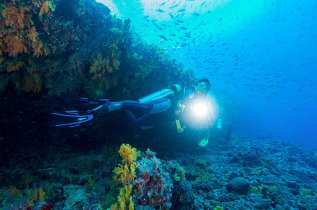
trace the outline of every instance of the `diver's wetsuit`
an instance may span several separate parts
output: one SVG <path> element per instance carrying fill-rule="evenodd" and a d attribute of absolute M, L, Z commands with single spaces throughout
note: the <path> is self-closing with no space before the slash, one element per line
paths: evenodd
<path fill-rule="evenodd" d="M 166 118 L 172 114 L 173 112 L 172 103 L 170 99 L 168 98 L 163 98 L 155 100 L 144 103 L 141 103 L 137 101 L 125 100 L 127 101 L 122 101 L 122 106 L 121 110 L 125 115 L 127 119 L 128 123 L 131 127 L 136 128 L 146 129 L 154 127 L 158 124 L 163 120 L 167 120 Z"/>

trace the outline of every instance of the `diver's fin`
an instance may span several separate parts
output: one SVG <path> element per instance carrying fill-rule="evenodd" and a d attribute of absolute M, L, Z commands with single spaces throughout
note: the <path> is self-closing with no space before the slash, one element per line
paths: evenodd
<path fill-rule="evenodd" d="M 208 144 L 209 140 L 209 134 L 208 132 L 207 136 L 206 136 L 197 144 L 200 146 L 204 147 Z"/>
<path fill-rule="evenodd" d="M 67 114 L 53 113 L 51 114 L 53 115 L 66 118 L 64 119 L 72 121 L 67 123 L 56 124 L 55 127 L 66 127 L 64 126 L 71 127 L 75 127 L 79 126 L 83 123 L 89 122 L 90 121 L 94 119 L 94 116 L 91 114 L 81 115 L 80 116 L 76 110 L 72 111 L 66 111 Z"/>

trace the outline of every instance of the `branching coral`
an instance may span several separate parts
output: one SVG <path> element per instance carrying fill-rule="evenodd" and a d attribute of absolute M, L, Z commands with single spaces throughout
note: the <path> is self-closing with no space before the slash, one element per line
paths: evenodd
<path fill-rule="evenodd" d="M 105 72 L 106 66 L 108 62 L 109 65 L 109 61 L 108 61 L 102 57 L 102 54 L 98 53 L 96 58 L 94 59 L 93 63 L 90 67 L 89 72 L 93 74 L 94 74 L 93 78 L 98 78 L 102 76 Z"/>
<path fill-rule="evenodd" d="M 11 65 L 7 68 L 7 72 L 10 73 L 10 72 L 19 71 L 21 68 L 22 67 L 24 66 L 24 63 L 20 61 L 16 64 L 12 65 Z"/>
<path fill-rule="evenodd" d="M 29 197 L 27 201 L 27 206 L 28 208 L 32 208 L 34 206 L 34 202 L 40 202 L 44 201 L 46 197 L 46 193 L 44 192 L 43 188 L 40 187 L 40 188 L 37 189 L 37 188 L 33 190 L 29 190 L 28 195 Z"/>
<path fill-rule="evenodd" d="M 27 52 L 27 49 L 25 45 L 23 40 L 21 40 L 18 36 L 14 35 L 7 35 L 4 39 L 5 44 L 6 42 L 7 48 L 4 50 L 11 56 L 16 56 L 20 53 L 25 52 Z"/>
<path fill-rule="evenodd" d="M 28 30 L 28 33 L 27 38 L 31 41 L 33 42 L 37 40 L 38 38 L 38 34 L 39 36 L 38 32 L 37 32 L 35 27 L 33 26 L 32 28 Z"/>
<path fill-rule="evenodd" d="M 135 164 L 131 164 L 129 167 L 127 164 L 123 165 L 119 164 L 114 170 L 115 175 L 116 173 L 115 180 L 123 184 L 124 185 L 132 182 L 135 177 Z"/>
<path fill-rule="evenodd" d="M 134 208 L 134 202 L 133 202 L 131 193 L 132 191 L 132 184 L 128 185 L 121 188 L 120 187 L 120 192 L 118 196 L 118 200 L 117 203 L 111 206 L 111 210 L 118 210 L 116 209 L 123 210 L 127 210 L 125 209 L 133 210 Z"/>
<path fill-rule="evenodd" d="M 28 9 L 23 7 L 19 9 L 18 9 L 15 7 L 8 7 L 3 10 L 2 9 L 2 14 L 5 19 L 5 24 L 6 26 L 15 27 L 22 29 L 24 28 L 27 23 L 28 25 L 29 20 L 29 16 L 24 13 L 27 11 L 28 11 Z"/>
<path fill-rule="evenodd" d="M 10 186 L 9 193 L 13 196 L 18 198 L 22 198 L 23 195 L 22 194 L 21 190 L 20 190 L 13 186 Z"/>
<path fill-rule="evenodd" d="M 124 186 L 120 188 L 120 192 L 118 198 L 117 203 L 111 206 L 111 209 L 120 209 L 125 210 L 128 208 L 130 210 L 134 209 L 134 202 L 133 202 L 131 193 L 132 191 L 132 181 L 134 180 L 135 176 L 135 172 L 136 164 L 135 162 L 137 158 L 140 154 L 140 151 L 137 151 L 136 148 L 132 148 L 129 144 L 122 144 L 120 148 L 119 153 L 122 158 L 122 162 L 126 165 L 119 164 L 117 165 L 119 166 L 114 169 L 115 175 L 116 173 L 115 180 L 124 185 Z"/>
<path fill-rule="evenodd" d="M 135 177 L 135 172 L 136 164 L 135 162 L 137 158 L 140 154 L 140 151 L 137 151 L 136 148 L 132 148 L 129 144 L 122 144 L 120 148 L 119 153 L 122 158 L 122 163 L 125 165 L 119 164 L 118 163 L 118 167 L 115 168 L 114 171 L 116 175 L 115 178 L 116 181 L 118 181 L 124 185 L 131 183 Z"/>
<path fill-rule="evenodd" d="M 32 45 L 34 51 L 33 56 L 39 57 L 40 56 L 44 54 L 44 47 L 41 41 L 34 41 Z"/>
<path fill-rule="evenodd" d="M 42 15 L 49 12 L 49 10 L 54 11 L 54 7 L 52 3 L 50 1 L 46 1 L 42 4 L 39 14 L 39 16 L 43 16 Z"/>
<path fill-rule="evenodd" d="M 136 160 L 139 155 L 140 155 L 140 150 L 139 152 L 136 148 L 132 148 L 129 144 L 122 144 L 120 148 L 119 153 L 122 158 L 122 162 L 129 165 L 133 164 Z"/>

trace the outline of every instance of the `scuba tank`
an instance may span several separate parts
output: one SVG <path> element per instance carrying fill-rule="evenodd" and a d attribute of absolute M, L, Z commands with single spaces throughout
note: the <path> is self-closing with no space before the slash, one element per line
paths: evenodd
<path fill-rule="evenodd" d="M 167 97 L 181 90 L 181 86 L 175 84 L 172 89 L 164 89 L 153 93 L 147 96 L 143 97 L 137 100 L 141 103 L 144 103 L 155 100 Z M 174 89 L 176 90 L 173 90 Z"/>

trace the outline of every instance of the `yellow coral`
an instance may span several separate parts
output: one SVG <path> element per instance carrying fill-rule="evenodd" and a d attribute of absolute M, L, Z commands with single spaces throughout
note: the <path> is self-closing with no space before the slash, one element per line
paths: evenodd
<path fill-rule="evenodd" d="M 132 182 L 136 175 L 135 174 L 135 163 L 133 164 L 131 164 L 129 168 L 129 166 L 125 164 L 124 166 L 120 164 L 114 169 L 114 173 L 118 175 L 114 178 L 121 183 L 125 185 L 125 184 L 130 183 Z"/>
<path fill-rule="evenodd" d="M 9 193 L 13 196 L 18 198 L 22 198 L 22 194 L 20 190 L 13 186 L 10 186 Z"/>
<path fill-rule="evenodd" d="M 32 207 L 34 206 L 34 202 L 40 202 L 45 200 L 45 194 L 46 194 L 42 188 L 39 188 L 37 189 L 32 190 L 34 191 L 30 190 L 28 192 L 28 197 L 29 195 L 27 202 L 27 207 Z"/>
<path fill-rule="evenodd" d="M 121 188 L 119 193 L 117 203 L 111 206 L 111 210 L 126 210 L 128 208 L 130 210 L 134 210 L 134 202 L 133 202 L 131 193 L 132 191 L 132 184 L 128 185 L 130 186 L 125 186 Z"/>
<path fill-rule="evenodd" d="M 43 189 L 41 188 L 39 188 L 38 191 L 38 201 L 40 201 L 40 202 L 45 200 L 45 193 Z"/>
<path fill-rule="evenodd" d="M 101 73 L 101 74 L 105 73 L 105 68 L 107 64 L 107 60 L 102 57 L 102 54 L 98 53 L 97 57 L 94 59 L 93 63 L 90 67 L 89 72 L 92 73 L 96 74 Z"/>
<path fill-rule="evenodd" d="M 136 151 L 138 150 L 136 148 L 132 148 L 129 144 L 122 144 L 120 148 L 119 153 L 122 158 L 122 162 L 128 165 L 131 165 L 135 160 L 136 162 L 137 157 L 140 155 L 140 151 Z"/>
<path fill-rule="evenodd" d="M 128 208 L 129 210 L 133 210 L 134 208 L 134 203 L 132 199 L 131 193 L 132 189 L 132 184 L 129 184 L 132 182 L 136 175 L 135 174 L 136 162 L 135 162 L 140 153 L 136 148 L 132 148 L 129 144 L 122 144 L 120 148 L 119 153 L 122 158 L 122 163 L 123 161 L 124 165 L 120 164 L 114 169 L 114 173 L 118 176 L 115 176 L 116 180 L 120 182 L 120 183 L 124 185 L 120 190 L 117 203 L 111 206 L 111 210 L 125 210 Z"/>
<path fill-rule="evenodd" d="M 19 71 L 21 68 L 22 67 L 24 66 L 24 63 L 20 61 L 18 63 L 14 65 L 10 65 L 7 69 L 8 74 L 10 72 L 16 71 Z"/>

